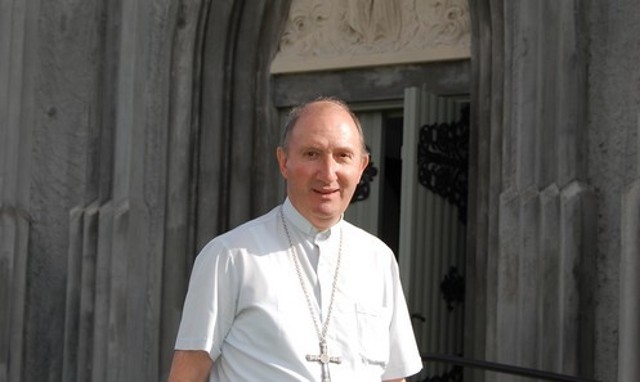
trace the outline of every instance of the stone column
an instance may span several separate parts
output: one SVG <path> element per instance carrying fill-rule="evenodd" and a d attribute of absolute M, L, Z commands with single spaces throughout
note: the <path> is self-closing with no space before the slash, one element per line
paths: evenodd
<path fill-rule="evenodd" d="M 269 67 L 277 48 L 280 33 L 289 8 L 290 0 L 278 0 L 252 3 L 236 0 L 216 2 L 210 13 L 203 47 L 202 98 L 201 130 L 199 138 L 199 180 L 197 185 L 198 205 L 199 209 L 196 235 L 198 248 L 214 236 L 268 210 L 282 199 L 275 185 L 279 177 L 274 151 L 279 141 L 277 115 L 271 99 L 271 81 Z"/>
<path fill-rule="evenodd" d="M 502 154 L 501 146 L 502 124 L 503 115 L 505 50 L 504 46 L 505 32 L 501 1 L 469 1 L 472 25 L 472 54 L 470 132 L 469 189 L 467 255 L 466 276 L 468 286 L 465 297 L 465 342 L 464 353 L 466 357 L 481 360 L 495 361 L 494 354 L 487 354 L 487 349 L 495 348 L 495 315 L 491 312 L 496 303 L 495 279 L 498 217 L 497 210 L 498 198 L 502 176 L 500 166 Z M 468 378 L 474 381 L 485 381 L 485 375 L 482 370 L 472 369 L 464 372 L 472 374 Z"/>
<path fill-rule="evenodd" d="M 593 287 L 591 282 L 595 269 L 595 231 L 596 215 L 594 191 L 586 180 L 585 135 L 580 131 L 585 121 L 585 71 L 583 10 L 579 1 L 488 1 L 470 2 L 474 20 L 472 119 L 477 125 L 472 127 L 471 192 L 475 192 L 470 201 L 469 263 L 472 305 L 467 323 L 470 336 L 466 351 L 469 357 L 573 375 L 591 376 L 593 361 Z M 512 376 L 486 374 L 487 380 L 511 380 Z"/>
<path fill-rule="evenodd" d="M 640 114 L 638 114 L 638 122 L 636 132 L 637 141 L 636 156 L 637 160 L 636 169 L 638 175 L 624 191 L 622 196 L 621 237 L 620 283 L 620 309 L 618 365 L 618 382 L 640 380 L 640 365 L 638 361 L 638 354 L 640 354 Z"/>
<path fill-rule="evenodd" d="M 35 54 L 33 32 L 38 6 L 37 2 L 11 1 L 3 1 L 0 7 L 0 78 L 0 382 L 18 381 L 23 379 L 25 314 L 27 281 L 28 247 L 31 222 L 30 207 L 31 154 L 33 139 L 34 108 L 33 93 L 26 90 L 34 83 L 34 67 L 29 64 Z"/>

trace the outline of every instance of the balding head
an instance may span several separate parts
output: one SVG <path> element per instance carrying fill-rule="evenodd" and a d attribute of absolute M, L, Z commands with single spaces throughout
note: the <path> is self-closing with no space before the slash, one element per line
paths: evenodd
<path fill-rule="evenodd" d="M 357 129 L 360 138 L 362 153 L 368 155 L 363 132 L 359 119 L 357 117 L 344 101 L 334 97 L 321 97 L 292 108 L 287 117 L 284 127 L 284 131 L 281 146 L 286 151 L 288 148 L 291 134 L 301 116 L 307 112 L 328 107 L 335 107 L 349 114 Z"/>

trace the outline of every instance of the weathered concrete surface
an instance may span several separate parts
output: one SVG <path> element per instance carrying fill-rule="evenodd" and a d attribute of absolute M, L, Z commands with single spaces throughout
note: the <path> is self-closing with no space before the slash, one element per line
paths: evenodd
<path fill-rule="evenodd" d="M 25 63 L 33 52 L 27 49 L 28 34 L 27 30 L 30 25 L 27 15 L 35 9 L 17 1 L 6 1 L 0 7 L 0 98 L 0 381 L 21 380 L 24 343 L 24 322 L 27 280 L 28 249 L 30 226 L 30 156 L 32 140 L 31 129 L 27 128 L 32 124 L 31 95 L 24 92 L 24 87 L 31 82 L 33 72 L 31 67 L 25 68 Z"/>
<path fill-rule="evenodd" d="M 628 260 L 621 258 L 622 251 L 633 251 L 632 242 L 622 240 L 625 231 L 627 236 L 639 227 L 628 226 L 634 219 L 620 219 L 625 215 L 635 213 L 630 209 L 634 204 L 624 194 L 627 187 L 638 179 L 638 112 L 640 104 L 640 26 L 637 21 L 640 16 L 640 3 L 630 0 L 608 3 L 591 1 L 588 17 L 590 44 L 589 50 L 588 121 L 586 132 L 588 138 L 589 176 L 598 196 L 598 212 L 597 251 L 598 273 L 594 282 L 596 286 L 596 376 L 602 380 L 614 380 L 618 370 L 619 339 L 632 340 L 631 334 L 619 327 L 619 313 L 624 301 L 620 300 L 620 287 L 629 288 L 619 284 L 621 263 L 626 264 Z M 638 380 L 625 378 L 626 372 L 620 371 L 617 381 Z M 640 292 L 633 292 L 636 299 Z M 637 343 L 633 346 L 638 349 Z"/>
<path fill-rule="evenodd" d="M 598 198 L 588 176 L 587 143 L 584 130 L 587 113 L 588 28 L 584 20 L 589 11 L 582 2 L 483 1 L 470 3 L 474 17 L 474 47 L 472 104 L 475 108 L 471 119 L 477 124 L 472 130 L 471 188 L 476 190 L 470 201 L 470 212 L 476 226 L 470 227 L 469 266 L 474 284 L 467 328 L 474 339 L 468 342 L 469 356 L 477 358 L 574 375 L 593 376 L 596 347 L 596 333 L 601 329 L 596 322 L 595 287 L 591 282 L 598 271 L 595 248 Z M 473 380 L 512 380 L 512 376 L 486 375 L 477 371 Z M 600 355 L 595 368 L 602 367 L 615 353 Z"/>
<path fill-rule="evenodd" d="M 623 209 L 621 218 L 622 232 L 622 249 L 620 267 L 620 307 L 619 324 L 620 328 L 618 360 L 618 381 L 631 381 L 640 379 L 640 365 L 636 356 L 640 353 L 640 292 L 640 255 L 640 205 L 640 180 L 636 180 L 624 193 L 622 204 Z"/>
<path fill-rule="evenodd" d="M 3 1 L 0 10 L 0 57 L 10 57 L 0 63 L 0 164 L 1 214 L 0 295 L 0 381 L 29 380 L 155 381 L 165 379 L 190 269 L 198 244 L 220 232 L 271 207 L 280 198 L 272 184 L 278 168 L 269 171 L 267 161 L 255 161 L 274 149 L 277 135 L 269 133 L 271 116 L 276 114 L 269 100 L 267 74 L 286 1 L 261 2 L 259 7 L 246 6 L 241 1 L 154 1 L 31 1 Z M 234 198 L 222 204 L 214 197 L 215 210 L 207 209 L 208 191 L 218 188 L 231 192 Z M 208 164 L 206 154 L 213 153 L 223 172 L 211 176 L 200 164 Z M 212 132 L 234 140 L 200 140 Z M 209 35 L 205 34 L 224 21 L 230 27 Z M 213 67 L 213 59 L 220 58 L 224 66 Z M 227 115 L 220 121 L 210 116 Z"/>

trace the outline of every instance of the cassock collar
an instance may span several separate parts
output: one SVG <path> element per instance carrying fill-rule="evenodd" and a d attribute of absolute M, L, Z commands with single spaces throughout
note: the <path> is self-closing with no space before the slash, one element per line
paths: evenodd
<path fill-rule="evenodd" d="M 326 236 L 331 236 L 333 230 L 339 227 L 339 226 L 343 221 L 343 215 L 341 215 L 340 220 L 335 224 L 331 227 L 324 231 L 320 231 L 313 226 L 304 216 L 299 213 L 297 209 L 293 206 L 288 197 L 287 197 L 283 204 L 283 211 L 285 216 L 295 227 L 298 230 L 305 235 L 312 237 L 316 237 L 320 233 L 324 233 L 328 235 Z"/>

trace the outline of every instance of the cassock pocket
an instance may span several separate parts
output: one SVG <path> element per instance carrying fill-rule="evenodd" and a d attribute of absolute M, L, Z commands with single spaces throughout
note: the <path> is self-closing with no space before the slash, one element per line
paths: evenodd
<path fill-rule="evenodd" d="M 390 308 L 378 306 L 369 306 L 358 304 L 356 306 L 356 314 L 358 326 L 358 332 L 360 344 L 360 353 L 364 362 L 370 364 L 375 364 L 385 368 L 388 361 L 389 355 L 389 332 L 391 312 Z"/>

